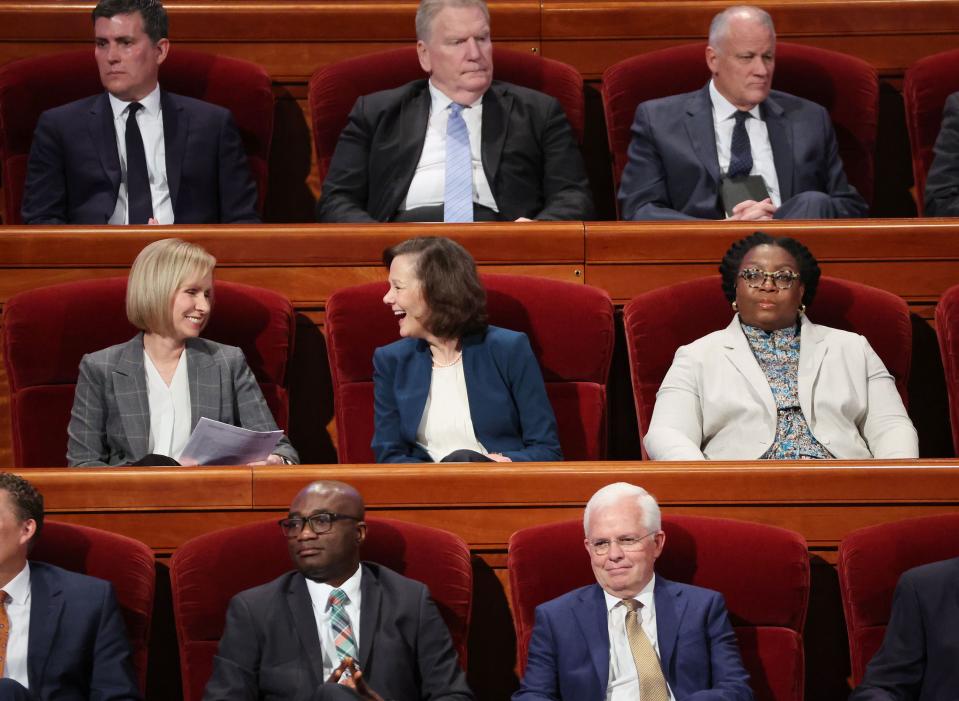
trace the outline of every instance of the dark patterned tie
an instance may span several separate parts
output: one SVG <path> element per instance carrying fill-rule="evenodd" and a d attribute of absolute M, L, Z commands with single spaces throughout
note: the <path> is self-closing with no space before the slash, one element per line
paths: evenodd
<path fill-rule="evenodd" d="M 730 160 L 727 176 L 731 178 L 748 175 L 752 169 L 753 161 L 751 153 L 750 143 L 745 123 L 751 116 L 749 112 L 737 110 L 735 117 L 736 122 L 732 134 Z"/>
<path fill-rule="evenodd" d="M 331 591 L 329 599 L 329 605 L 331 613 L 330 620 L 334 638 L 334 645 L 341 660 L 345 657 L 357 658 L 357 646 L 350 619 L 345 607 L 349 602 L 349 598 L 343 590 L 337 588 Z"/>
<path fill-rule="evenodd" d="M 125 132 L 127 167 L 128 224 L 146 224 L 153 215 L 152 199 L 143 140 L 136 118 L 136 114 L 143 106 L 139 103 L 130 103 Z"/>

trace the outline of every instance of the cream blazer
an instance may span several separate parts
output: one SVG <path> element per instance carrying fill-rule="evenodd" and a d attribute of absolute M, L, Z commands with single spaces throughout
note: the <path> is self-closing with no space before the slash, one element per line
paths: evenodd
<path fill-rule="evenodd" d="M 679 348 L 659 390 L 650 426 L 643 442 L 647 452 L 653 460 L 721 460 L 756 459 L 762 456 L 774 441 L 778 414 L 768 381 L 751 350 L 737 315 L 727 327 Z M 813 435 L 834 457 L 839 459 L 918 458 L 918 438 L 891 376 L 864 336 L 815 324 L 802 317 L 798 381 L 800 406 Z"/>

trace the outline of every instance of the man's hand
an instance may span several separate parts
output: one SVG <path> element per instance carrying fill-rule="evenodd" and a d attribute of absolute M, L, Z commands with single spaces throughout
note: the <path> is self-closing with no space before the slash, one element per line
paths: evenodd
<path fill-rule="evenodd" d="M 768 220 L 772 219 L 777 209 L 768 197 L 761 201 L 746 200 L 735 205 L 729 220 L 747 221 Z"/>
<path fill-rule="evenodd" d="M 355 690 L 359 697 L 365 701 L 383 701 L 382 697 L 369 687 L 365 681 L 362 672 L 351 657 L 345 657 L 331 674 L 327 682 L 330 683 L 340 683 Z"/>

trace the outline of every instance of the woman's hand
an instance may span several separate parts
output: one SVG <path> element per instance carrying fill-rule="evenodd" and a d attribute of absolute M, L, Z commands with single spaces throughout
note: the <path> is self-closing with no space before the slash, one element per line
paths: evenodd
<path fill-rule="evenodd" d="M 512 459 L 501 454 L 497 453 L 491 453 L 486 456 L 492 460 L 498 462 L 512 462 Z"/>
<path fill-rule="evenodd" d="M 266 460 L 259 461 L 248 463 L 248 466 L 279 465 L 283 465 L 286 464 L 283 458 L 276 454 L 270 454 Z"/>

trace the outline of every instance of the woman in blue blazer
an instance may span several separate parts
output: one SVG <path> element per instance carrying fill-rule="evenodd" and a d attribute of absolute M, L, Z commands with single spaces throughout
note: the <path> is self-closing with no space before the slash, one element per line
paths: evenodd
<path fill-rule="evenodd" d="M 389 269 L 390 288 L 384 299 L 397 318 L 401 339 L 374 352 L 375 429 L 372 446 L 377 462 L 554 461 L 562 459 L 555 420 L 539 368 L 525 334 L 486 324 L 486 297 L 471 256 L 461 245 L 444 238 L 413 238 L 384 251 L 384 263 Z"/>

